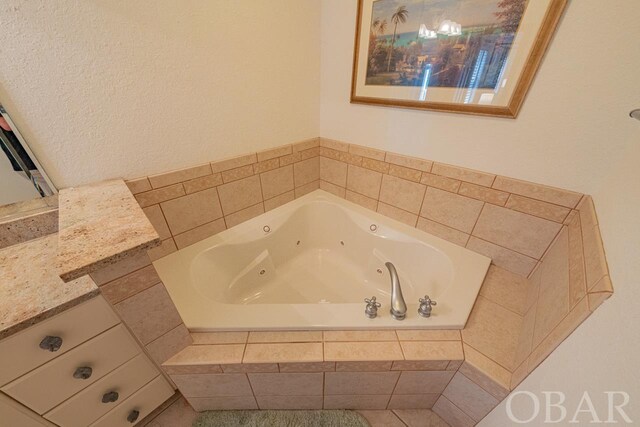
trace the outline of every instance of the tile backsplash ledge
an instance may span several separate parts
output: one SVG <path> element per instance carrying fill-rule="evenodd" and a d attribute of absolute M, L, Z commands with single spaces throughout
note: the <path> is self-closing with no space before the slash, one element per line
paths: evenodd
<path fill-rule="evenodd" d="M 163 240 L 162 245 L 148 253 L 154 260 L 243 222 L 319 188 L 319 138 L 309 140 L 268 150 L 235 157 L 190 168 L 132 180 L 127 182 L 132 192 Z"/>
<path fill-rule="evenodd" d="M 126 183 L 163 239 L 162 246 L 149 252 L 152 259 L 159 258 L 275 208 L 318 188 L 492 258 L 495 264 L 519 275 L 529 276 L 559 233 L 565 220 L 583 199 L 583 194 L 487 173 L 323 138 L 309 140 L 170 172 L 130 180 Z"/>

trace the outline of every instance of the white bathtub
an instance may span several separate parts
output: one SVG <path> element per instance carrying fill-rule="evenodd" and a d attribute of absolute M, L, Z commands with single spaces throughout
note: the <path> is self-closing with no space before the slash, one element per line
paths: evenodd
<path fill-rule="evenodd" d="M 323 191 L 318 190 L 288 204 L 154 262 L 156 268 L 188 328 L 193 331 L 249 330 L 281 330 L 399 328 L 461 329 L 465 325 L 489 266 L 490 259 L 346 201 Z M 390 275 L 384 264 L 391 261 L 397 269 L 408 310 L 405 321 L 394 320 L 390 314 Z M 431 318 L 420 317 L 417 312 L 418 300 L 427 294 L 437 302 Z M 382 305 L 375 319 L 366 318 L 364 299 L 375 295 Z"/>

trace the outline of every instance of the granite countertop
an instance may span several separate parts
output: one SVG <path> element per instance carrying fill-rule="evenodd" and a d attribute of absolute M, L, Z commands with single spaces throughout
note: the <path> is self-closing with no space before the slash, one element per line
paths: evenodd
<path fill-rule="evenodd" d="M 62 190 L 59 195 L 58 273 L 64 281 L 72 280 L 117 262 L 122 259 L 159 245 L 160 238 L 126 185 L 123 180 L 112 180 L 94 184 Z"/>
<path fill-rule="evenodd" d="M 19 244 L 0 250 L 0 328 L 0 340 L 89 299 L 99 294 L 98 286 L 87 276 L 65 283 L 60 279 L 56 266 L 58 247 L 58 236 L 54 234 Z"/>

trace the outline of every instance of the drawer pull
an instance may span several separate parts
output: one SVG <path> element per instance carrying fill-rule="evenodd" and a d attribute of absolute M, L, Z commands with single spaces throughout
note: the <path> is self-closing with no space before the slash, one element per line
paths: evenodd
<path fill-rule="evenodd" d="M 105 393 L 102 398 L 102 403 L 112 403 L 117 401 L 119 397 L 119 395 L 117 392 L 113 391 L 107 393 Z"/>
<path fill-rule="evenodd" d="M 127 418 L 127 421 L 130 423 L 135 423 L 137 420 L 140 414 L 141 413 L 137 410 L 134 410 L 130 412 Z"/>
<path fill-rule="evenodd" d="M 78 368 L 77 368 L 73 375 L 73 377 L 77 379 L 81 379 L 85 380 L 90 378 L 92 374 L 92 368 L 90 367 L 80 367 Z"/>
<path fill-rule="evenodd" d="M 58 337 L 51 336 L 47 336 L 40 342 L 39 346 L 41 349 L 51 351 L 49 352 L 54 352 L 58 351 L 61 347 L 63 342 L 62 338 Z"/>

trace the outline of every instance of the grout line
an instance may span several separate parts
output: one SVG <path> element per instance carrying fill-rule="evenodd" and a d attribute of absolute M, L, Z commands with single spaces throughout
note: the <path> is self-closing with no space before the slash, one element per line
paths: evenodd
<path fill-rule="evenodd" d="M 253 397 L 256 404 L 256 406 L 258 409 L 262 409 L 258 406 L 257 399 L 255 393 L 253 389 L 253 386 L 249 378 L 248 373 L 245 372 L 244 374 L 246 378 L 252 392 L 252 397 Z"/>
<path fill-rule="evenodd" d="M 524 314 L 521 314 L 509 308 L 503 304 L 499 302 L 494 300 L 485 294 L 479 293 L 478 295 L 483 297 L 485 299 L 516 315 L 523 319 L 526 314 L 528 313 L 531 308 L 531 307 L 527 310 L 526 310 Z M 524 279 L 527 280 L 529 279 Z M 482 286 L 481 289 L 482 291 Z"/>
<path fill-rule="evenodd" d="M 483 391 L 489 395 L 494 399 L 498 401 L 499 402 L 495 405 L 498 406 L 504 399 L 500 399 L 492 394 L 492 393 L 479 384 L 471 378 L 463 373 L 464 372 L 459 372 L 463 377 L 477 386 Z M 509 390 L 509 394 L 511 392 L 511 388 L 510 383 L 512 381 L 509 381 L 509 386 L 505 389 Z M 505 387 L 492 380 L 495 383 L 499 386 L 503 388 Z M 482 372 L 481 372 L 483 375 L 488 376 Z M 520 365 L 517 366 L 520 367 Z"/>
<path fill-rule="evenodd" d="M 469 236 L 473 236 L 474 231 L 475 231 L 483 212 L 487 203 L 485 202 L 484 201 L 481 209 L 476 220 L 472 229 L 470 233 L 469 234 L 468 232 Z"/>
<path fill-rule="evenodd" d="M 419 210 L 418 211 L 418 215 L 417 213 L 418 218 L 416 222 L 416 226 L 415 226 L 417 229 L 417 225 L 419 222 L 424 205 L 427 195 L 427 189 L 429 188 L 426 184 L 425 186 L 424 192 L 422 198 L 422 199 Z M 425 184 L 420 184 L 423 185 Z"/>
<path fill-rule="evenodd" d="M 524 254 L 515 250 L 502 246 L 501 245 L 481 238 L 476 236 L 471 235 L 471 237 L 475 238 L 476 239 L 490 244 L 509 251 L 514 253 L 518 255 L 520 255 L 535 261 L 538 262 L 541 261 L 529 255 Z M 515 273 L 513 273 L 519 275 L 521 274 Z M 500 267 L 504 269 L 506 268 L 502 267 Z M 521 276 L 524 277 L 528 277 L 526 276 Z"/>
<path fill-rule="evenodd" d="M 441 397 L 446 399 L 449 403 L 460 411 L 464 414 L 475 423 L 473 424 L 475 425 L 480 422 L 478 421 L 477 421 L 472 417 L 469 415 L 458 406 L 445 396 L 442 393 Z"/>
<path fill-rule="evenodd" d="M 141 426 L 147 427 L 148 426 L 152 426 L 152 422 L 162 415 L 166 411 L 180 400 L 182 396 L 178 390 L 173 392 L 175 393 L 161 405 L 159 406 L 166 405 L 161 411 L 156 414 L 151 418 L 145 420 L 146 417 L 141 420 L 139 424 Z M 153 414 L 149 414 L 149 416 Z"/>
<path fill-rule="evenodd" d="M 397 343 L 400 348 L 403 359 L 403 361 L 405 361 L 407 360 L 403 349 L 400 340 L 398 340 Z M 392 367 L 393 365 L 393 360 L 392 362 Z M 396 334 L 397 336 L 397 331 Z"/>
<path fill-rule="evenodd" d="M 225 230 L 228 229 L 228 228 L 224 214 L 224 210 L 222 205 L 218 189 L 217 188 L 218 187 L 213 187 L 216 188 L 216 193 L 217 199 L 220 206 L 221 212 L 223 216 L 222 217 L 225 226 Z"/>
<path fill-rule="evenodd" d="M 467 357 L 465 349 L 465 344 L 463 339 L 462 338 L 462 333 L 461 335 L 461 341 L 460 341 L 462 349 L 463 355 L 462 363 L 459 365 L 455 372 L 458 372 L 467 359 Z M 448 363 L 450 364 L 454 361 L 452 360 Z"/>
<path fill-rule="evenodd" d="M 246 363 L 244 362 L 247 349 L 248 345 L 248 336 L 249 334 L 247 332 L 247 337 L 244 344 L 243 350 L 243 354 L 241 358 L 240 364 Z"/>
<path fill-rule="evenodd" d="M 140 268 L 133 270 L 115 278 L 101 285 L 98 285 L 99 288 L 108 285 L 129 275 L 140 271 L 154 265 L 151 261 L 150 264 L 148 264 Z M 155 271 L 155 266 L 154 269 Z"/>
<path fill-rule="evenodd" d="M 111 305 L 115 306 L 115 305 L 128 300 L 129 299 L 135 296 L 156 286 L 160 284 L 164 285 L 164 284 L 161 280 L 156 283 L 154 283 L 151 285 L 143 289 L 139 290 L 134 293 L 129 295 L 122 299 L 117 301 L 113 301 L 105 296 L 103 293 L 103 295 Z"/>
<path fill-rule="evenodd" d="M 173 238 L 178 237 L 202 227 L 212 224 L 224 218 L 224 215 L 220 217 L 215 219 L 211 221 L 204 223 L 193 228 L 191 228 L 176 235 L 172 235 Z M 225 223 L 225 230 L 226 228 L 226 221 Z"/>
<path fill-rule="evenodd" d="M 564 206 L 558 205 L 551 203 L 530 198 L 524 196 L 516 195 L 515 196 L 535 202 L 549 204 L 553 206 L 558 208 L 567 209 L 569 212 L 564 216 L 562 220 L 558 221 L 540 215 L 532 212 L 517 209 L 507 206 L 511 198 L 515 194 L 510 194 L 509 198 L 503 207 L 506 209 L 523 214 L 531 216 L 551 222 L 564 225 L 564 222 L 568 217 L 574 209 L 568 208 Z"/>
<path fill-rule="evenodd" d="M 528 349 L 527 354 L 523 361 L 521 362 L 519 366 L 515 368 L 514 373 L 518 368 L 518 367 L 527 361 L 534 349 L 533 345 L 535 332 L 536 328 L 535 327 L 537 323 L 538 311 L 537 306 L 538 308 L 538 295 L 536 301 L 530 309 L 533 310 L 535 309 L 536 311 L 534 314 L 534 322 L 533 327 L 530 338 L 528 340 Z M 520 333 L 519 340 L 522 335 L 522 329 Z M 539 295 L 539 289 L 538 292 Z M 513 377 L 513 372 L 512 375 Z"/>
<path fill-rule="evenodd" d="M 509 195 L 505 203 L 504 207 L 508 209 L 512 209 L 507 207 L 509 204 L 509 203 L 514 195 L 513 193 L 509 193 Z"/>
<path fill-rule="evenodd" d="M 530 280 L 540 267 L 541 267 L 542 263 L 539 259 L 536 263 L 536 264 L 529 274 L 526 276 L 525 277 Z"/>
<path fill-rule="evenodd" d="M 160 204 L 168 201 L 177 199 L 178 198 L 183 197 L 187 195 L 182 182 L 172 185 L 174 186 L 178 186 L 178 185 L 182 188 L 183 194 L 173 197 L 173 196 L 166 199 L 163 199 L 159 201 L 149 205 L 143 207 L 141 206 L 142 209 L 152 206 L 156 204 Z M 137 193 L 134 197 L 138 203 L 139 205 L 141 201 L 138 201 L 137 196 L 159 190 L 165 188 L 169 188 L 167 187 L 163 187 L 159 189 L 153 189 L 145 192 Z"/>
<path fill-rule="evenodd" d="M 410 427 L 409 424 L 408 424 L 402 419 L 400 415 L 395 412 L 398 410 L 388 410 L 390 411 L 394 414 L 401 423 L 406 427 Z"/>
<path fill-rule="evenodd" d="M 512 374 L 511 370 L 495 360 L 491 357 L 487 355 L 482 351 L 466 342 L 463 342 L 463 349 L 465 344 L 466 345 L 472 348 L 479 353 L 494 363 L 507 371 Z M 466 362 L 466 358 L 463 362 L 463 363 Z"/>
<path fill-rule="evenodd" d="M 450 371 L 448 372 L 453 372 L 453 374 L 450 379 L 447 383 L 445 387 L 443 388 L 441 394 L 440 392 L 440 397 L 445 397 L 446 399 L 446 396 L 444 396 L 444 393 L 450 384 L 453 380 L 455 376 L 459 373 L 459 370 L 455 371 Z M 449 400 L 448 397 L 447 400 Z"/>
<path fill-rule="evenodd" d="M 567 229 L 567 240 L 568 238 L 568 226 L 566 225 L 561 225 L 561 226 L 552 239 L 546 248 L 543 252 L 542 255 L 538 261 L 542 262 L 547 255 L 550 251 L 553 246 L 559 241 L 560 236 L 565 228 Z"/>
<path fill-rule="evenodd" d="M 146 347 L 150 345 L 163 337 L 173 331 L 179 328 L 184 324 L 181 319 L 179 324 L 176 326 L 171 328 L 167 331 L 163 333 L 159 336 L 148 343 L 144 345 Z M 159 366 L 166 362 L 166 360 L 163 362 L 158 362 Z"/>
<path fill-rule="evenodd" d="M 566 209 L 570 210 L 568 211 L 577 210 L 576 207 L 570 207 L 556 203 L 544 200 L 538 199 L 525 195 L 514 193 L 509 192 L 511 195 L 536 202 L 540 202 L 546 204 L 565 209 Z M 586 196 L 581 194 L 581 198 L 579 200 L 578 205 Z M 505 191 L 503 190 L 497 190 L 500 191 Z"/>
<path fill-rule="evenodd" d="M 391 371 L 394 372 L 399 372 L 396 381 L 392 390 L 390 394 L 389 399 L 387 402 L 387 405 L 385 405 L 385 408 L 388 408 L 389 405 L 391 400 L 395 393 L 395 391 L 402 375 L 402 373 L 405 371 Z"/>
<path fill-rule="evenodd" d="M 537 308 L 540 298 L 542 283 L 538 287 L 538 294 L 534 305 L 536 309 L 533 332 L 532 333 L 532 338 L 531 349 L 530 354 L 544 342 L 547 337 L 553 333 L 553 332 L 572 311 L 568 303 L 567 305 L 568 309 L 566 314 L 559 320 L 557 324 L 553 326 L 547 334 L 542 337 L 539 343 L 535 346 L 535 333 L 537 329 L 536 327 L 538 324 L 539 316 L 540 312 Z M 589 295 L 585 294 L 584 299 Z M 581 299 L 578 303 L 583 300 Z"/>
<path fill-rule="evenodd" d="M 586 264 L 586 255 L 584 247 L 584 241 L 582 225 L 582 220 L 580 216 L 580 212 L 577 210 L 578 232 L 580 239 L 580 246 L 582 257 L 581 264 L 582 262 L 582 269 L 584 280 L 584 289 L 586 294 L 588 295 L 590 290 L 588 284 L 587 279 Z M 607 275 L 609 274 L 608 263 L 607 266 Z M 605 261 L 606 259 L 606 253 L 605 255 Z"/>
<path fill-rule="evenodd" d="M 466 235 L 471 236 L 471 234 L 467 232 L 463 231 L 449 225 L 441 223 L 441 222 L 431 219 L 421 215 L 418 215 L 420 219 L 421 218 L 430 221 L 445 227 L 452 230 L 462 233 Z"/>
<path fill-rule="evenodd" d="M 558 347 L 572 335 L 575 330 L 585 322 L 587 318 L 591 317 L 591 311 L 582 321 L 575 326 L 573 330 L 556 345 L 536 366 L 532 368 L 530 372 L 531 373 L 539 366 L 549 357 L 553 354 Z M 530 357 L 536 349 L 540 347 L 544 342 L 556 329 L 560 327 L 560 323 L 566 319 L 569 316 L 570 312 L 565 315 L 560 322 L 553 328 L 549 334 L 545 336 L 539 344 L 534 348 L 532 350 L 530 354 L 527 358 L 527 362 L 531 363 Z M 583 299 L 588 297 L 588 295 L 584 295 Z M 531 368 L 531 366 L 527 367 Z"/>

